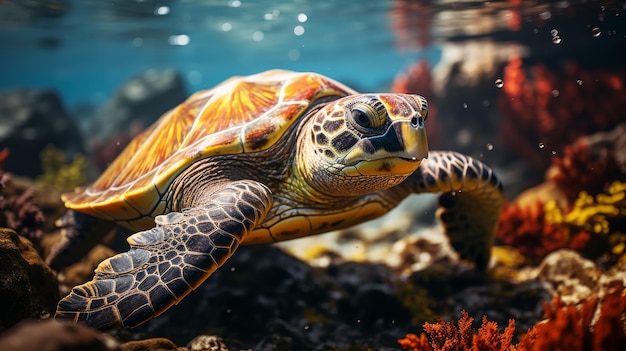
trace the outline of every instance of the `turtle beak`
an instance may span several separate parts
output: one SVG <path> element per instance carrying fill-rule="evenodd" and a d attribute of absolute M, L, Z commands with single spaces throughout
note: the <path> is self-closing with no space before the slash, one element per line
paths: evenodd
<path fill-rule="evenodd" d="M 346 156 L 344 160 L 345 164 L 349 165 L 364 161 L 388 160 L 396 158 L 413 163 L 417 163 L 413 170 L 418 166 L 420 161 L 428 157 L 428 147 L 423 116 L 407 119 L 395 120 L 383 134 L 361 139 L 355 146 Z"/>

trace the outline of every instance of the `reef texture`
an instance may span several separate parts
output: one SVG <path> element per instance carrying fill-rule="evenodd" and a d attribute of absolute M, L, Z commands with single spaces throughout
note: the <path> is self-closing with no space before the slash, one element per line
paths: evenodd
<path fill-rule="evenodd" d="M 626 165 L 622 160 L 624 136 L 617 137 L 616 132 L 624 131 L 624 125 L 617 125 L 612 132 L 595 134 L 577 139 L 574 143 L 566 146 L 563 155 L 553 157 L 552 165 L 546 172 L 546 182 L 519 195 L 517 199 L 506 205 L 502 213 L 497 238 L 500 243 L 514 247 L 532 263 L 536 263 L 552 251 L 562 248 L 570 248 L 579 251 L 588 257 L 609 266 L 621 260 L 626 252 L 626 235 L 623 230 L 626 226 Z"/>
<path fill-rule="evenodd" d="M 538 169 L 542 169 L 548 166 L 549 158 L 545 156 L 547 151 L 561 153 L 564 147 L 578 138 L 595 132 L 608 130 L 617 124 L 624 121 L 626 108 L 626 72 L 622 71 L 585 70 L 573 62 L 566 63 L 562 72 L 551 70 L 545 65 L 541 63 L 526 67 L 521 58 L 513 56 L 504 69 L 502 94 L 499 103 L 504 119 L 501 128 L 502 143 L 527 160 L 528 164 Z"/>
<path fill-rule="evenodd" d="M 68 163 L 65 154 L 60 150 L 49 144 L 41 153 L 41 157 L 43 173 L 37 179 L 37 183 L 42 186 L 50 186 L 54 188 L 59 192 L 68 192 L 73 190 L 80 185 L 85 185 L 87 182 L 88 162 L 85 156 L 79 153 L 75 154 L 71 162 Z"/>
<path fill-rule="evenodd" d="M 504 331 L 500 332 L 497 323 L 491 322 L 483 315 L 481 327 L 477 330 L 472 326 L 473 319 L 463 310 L 457 324 L 440 319 L 435 323 L 425 323 L 423 327 L 425 332 L 420 335 L 410 334 L 398 341 L 403 349 L 413 351 L 462 351 L 466 350 L 501 351 L 509 350 L 526 351 L 555 350 L 590 351 L 620 351 L 626 344 L 626 294 L 623 284 L 612 289 L 603 298 L 593 297 L 577 305 L 566 305 L 558 297 L 554 297 L 552 305 L 546 302 L 544 306 L 546 320 L 539 323 L 522 335 L 517 344 L 513 343 L 515 332 L 515 321 L 511 319 Z"/>

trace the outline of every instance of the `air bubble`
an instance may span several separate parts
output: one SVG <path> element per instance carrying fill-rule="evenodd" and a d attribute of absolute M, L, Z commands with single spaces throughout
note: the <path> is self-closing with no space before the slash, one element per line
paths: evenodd
<path fill-rule="evenodd" d="M 545 146 L 545 144 L 543 143 L 539 143 L 538 145 L 540 149 L 543 149 Z"/>
<path fill-rule="evenodd" d="M 552 42 L 555 44 L 560 44 L 561 42 L 561 37 L 557 35 L 558 36 L 554 36 L 552 39 Z"/>
<path fill-rule="evenodd" d="M 550 35 L 554 37 L 558 35 L 558 30 L 556 29 L 552 29 L 550 33 L 552 34 Z"/>
<path fill-rule="evenodd" d="M 592 33 L 593 37 L 599 37 L 601 34 L 600 28 L 596 27 L 592 29 Z"/>
<path fill-rule="evenodd" d="M 582 86 L 583 82 L 580 78 L 579 80 L 578 78 L 577 83 L 579 86 Z"/>
<path fill-rule="evenodd" d="M 559 91 L 555 89 L 555 90 L 552 91 L 552 93 L 553 97 L 557 97 L 561 94 L 560 93 Z"/>
<path fill-rule="evenodd" d="M 463 103 L 463 108 L 466 109 L 468 108 L 468 104 L 467 103 Z"/>
<path fill-rule="evenodd" d="M 46 310 L 42 310 L 40 313 L 40 319 L 47 319 L 51 317 L 51 314 Z"/>
<path fill-rule="evenodd" d="M 301 36 L 305 31 L 304 27 L 300 25 L 296 26 L 295 26 L 293 31 L 296 36 Z"/>
<path fill-rule="evenodd" d="M 495 84 L 497 88 L 502 88 L 504 84 L 503 80 L 501 79 L 496 79 Z"/>
<path fill-rule="evenodd" d="M 255 41 L 262 41 L 264 37 L 264 33 L 260 31 L 255 31 L 252 35 L 252 39 Z"/>
<path fill-rule="evenodd" d="M 486 145 L 487 150 L 488 150 L 490 151 L 494 149 L 494 145 L 489 143 Z"/>

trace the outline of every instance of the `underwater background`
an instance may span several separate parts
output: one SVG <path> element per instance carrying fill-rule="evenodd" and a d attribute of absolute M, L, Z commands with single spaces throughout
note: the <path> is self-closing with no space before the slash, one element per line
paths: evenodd
<path fill-rule="evenodd" d="M 196 91 L 210 88 L 230 77 L 255 73 L 274 68 L 319 72 L 362 92 L 418 93 L 430 101 L 426 128 L 431 149 L 454 150 L 476 157 L 494 169 L 503 182 L 506 198 L 489 273 L 481 276 L 459 262 L 435 219 L 436 198 L 416 195 L 387 217 L 349 230 L 270 246 L 245 248 L 181 304 L 140 328 L 115 332 L 107 343 L 129 350 L 143 342 L 151 349 L 210 344 L 224 349 L 285 350 L 444 350 L 445 340 L 457 340 L 459 351 L 483 342 L 486 350 L 523 349 L 625 350 L 626 271 L 626 1 L 356 1 L 149 0 L 97 1 L 0 0 L 0 227 L 11 228 L 1 231 L 0 344 L 29 335 L 63 335 L 53 326 L 18 324 L 24 320 L 49 320 L 57 302 L 71 287 L 89 279 L 97 262 L 127 247 L 123 235 L 110 239 L 82 263 L 63 272 L 51 272 L 38 256 L 45 257 L 55 237 L 54 221 L 64 213 L 58 194 L 95 179 L 131 139 L 163 114 Z M 112 336 L 81 330 L 68 332 L 74 341 L 81 332 L 98 340 Z"/>

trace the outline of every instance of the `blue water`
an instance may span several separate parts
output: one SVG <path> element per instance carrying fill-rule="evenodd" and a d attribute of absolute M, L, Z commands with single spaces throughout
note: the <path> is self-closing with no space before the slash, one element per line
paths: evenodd
<path fill-rule="evenodd" d="M 0 68 L 0 89 L 19 87 L 43 87 L 56 89 L 70 109 L 79 105 L 98 105 L 106 101 L 123 82 L 149 69 L 174 68 L 184 75 L 190 92 L 208 88 L 233 75 L 244 75 L 272 68 L 283 68 L 301 71 L 315 71 L 335 78 L 363 91 L 372 91 L 386 88 L 395 75 L 419 58 L 426 58 L 435 64 L 440 52 L 436 45 L 400 51 L 395 47 L 390 12 L 392 3 L 388 1 L 256 1 L 229 1 L 174 1 L 167 5 L 148 7 L 145 14 L 131 5 L 138 1 L 81 1 L 67 2 L 64 15 L 56 18 L 42 17 L 8 21 L 5 16 L 0 32 L 1 61 Z M 0 5 L 0 13 L 7 10 L 6 5 Z"/>

